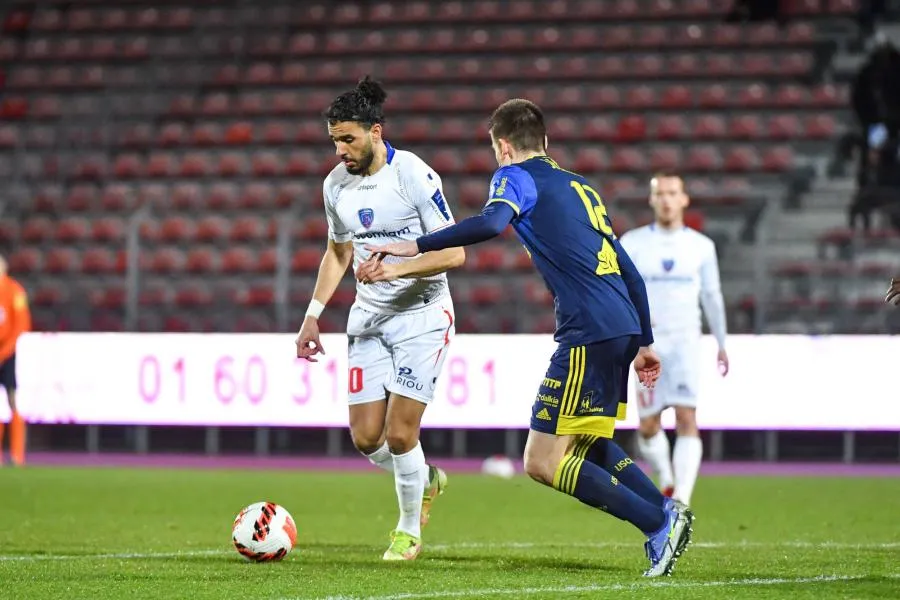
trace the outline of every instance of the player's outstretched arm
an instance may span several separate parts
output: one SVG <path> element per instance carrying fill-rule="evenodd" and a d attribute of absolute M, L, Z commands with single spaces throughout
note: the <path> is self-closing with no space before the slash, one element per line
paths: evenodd
<path fill-rule="evenodd" d="M 428 253 L 417 257 L 411 260 L 398 263 L 384 263 L 385 254 L 374 254 L 356 269 L 356 280 L 364 284 L 386 281 L 391 281 L 402 278 L 418 278 L 427 277 L 443 273 L 463 265 L 465 261 L 465 250 L 461 246 Z"/>
<path fill-rule="evenodd" d="M 321 344 L 318 323 L 318 318 L 327 303 L 331 298 L 353 259 L 353 249 L 352 242 L 336 242 L 329 239 L 327 248 L 320 265 L 312 300 L 303 323 L 296 339 L 297 356 L 313 362 L 317 362 L 313 356 L 319 353 L 324 354 L 324 349 Z"/>
<path fill-rule="evenodd" d="M 506 227 L 515 217 L 515 211 L 507 203 L 493 202 L 487 205 L 480 214 L 466 219 L 454 225 L 421 237 L 414 241 L 401 242 L 379 246 L 371 245 L 366 246 L 367 250 L 377 254 L 412 257 L 416 256 L 421 253 L 431 252 L 470 245 L 488 240 L 501 234 Z"/>
<path fill-rule="evenodd" d="M 721 288 L 720 277 L 715 247 L 711 242 L 709 254 L 701 266 L 700 279 L 701 287 L 700 302 L 711 332 L 717 341 L 718 346 L 717 363 L 719 371 L 723 377 L 729 372 L 730 362 L 725 346 L 727 331 L 725 304 Z"/>

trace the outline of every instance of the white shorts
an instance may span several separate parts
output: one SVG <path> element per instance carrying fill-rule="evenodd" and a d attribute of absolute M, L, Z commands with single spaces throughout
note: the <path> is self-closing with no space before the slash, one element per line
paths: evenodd
<path fill-rule="evenodd" d="M 349 404 L 356 404 L 384 400 L 388 393 L 395 393 L 427 404 L 433 399 L 437 380 L 448 352 L 448 346 L 455 332 L 455 319 L 452 301 L 449 295 L 428 309 L 410 314 L 388 315 L 374 313 L 356 306 L 351 309 L 347 325 L 349 364 Z"/>
<path fill-rule="evenodd" d="M 701 341 L 699 336 L 661 336 L 656 338 L 653 347 L 660 357 L 662 364 L 662 373 L 653 390 L 646 389 L 635 379 L 638 414 L 641 419 L 661 413 L 667 407 L 677 406 L 696 407 L 700 377 L 700 345 Z"/>

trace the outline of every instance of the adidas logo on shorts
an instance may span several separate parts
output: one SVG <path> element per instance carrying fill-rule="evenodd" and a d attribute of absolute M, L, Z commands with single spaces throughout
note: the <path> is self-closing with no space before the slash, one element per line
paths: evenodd
<path fill-rule="evenodd" d="M 537 414 L 536 416 L 538 419 L 545 420 L 552 420 L 552 418 L 547 408 L 542 408 Z"/>

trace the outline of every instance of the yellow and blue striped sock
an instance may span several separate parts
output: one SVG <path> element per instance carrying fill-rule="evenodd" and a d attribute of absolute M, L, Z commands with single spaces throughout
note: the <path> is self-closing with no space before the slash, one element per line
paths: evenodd
<path fill-rule="evenodd" d="M 665 498 L 655 484 L 613 440 L 597 436 L 581 436 L 576 442 L 571 452 L 574 456 L 580 457 L 602 468 L 616 477 L 619 481 L 645 500 L 657 506 L 663 506 Z"/>
<path fill-rule="evenodd" d="M 648 502 L 624 485 L 619 482 L 617 478 L 598 466 L 572 454 L 567 454 L 560 463 L 554 476 L 553 487 L 566 494 L 573 496 L 585 504 L 597 508 L 634 525 L 647 535 L 657 532 L 664 525 L 666 517 L 661 507 Z"/>

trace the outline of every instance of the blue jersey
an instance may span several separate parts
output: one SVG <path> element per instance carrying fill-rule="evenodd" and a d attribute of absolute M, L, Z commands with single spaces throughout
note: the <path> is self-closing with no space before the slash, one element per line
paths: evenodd
<path fill-rule="evenodd" d="M 561 168 L 549 156 L 541 156 L 498 169 L 492 179 L 489 203 L 507 203 L 516 213 L 512 225 L 554 298 L 556 321 L 555 340 L 563 347 L 579 346 L 630 335 L 641 335 L 642 329 L 638 312 L 630 297 L 619 262 L 626 262 L 628 270 L 634 267 L 616 239 L 600 196 L 584 177 Z"/>

